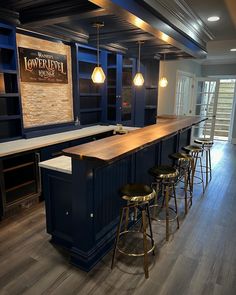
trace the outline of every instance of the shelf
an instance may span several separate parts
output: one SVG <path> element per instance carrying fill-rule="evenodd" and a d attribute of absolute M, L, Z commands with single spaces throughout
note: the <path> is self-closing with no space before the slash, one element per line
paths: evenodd
<path fill-rule="evenodd" d="M 7 193 L 18 189 L 22 187 L 26 186 L 35 182 L 35 180 L 31 180 L 31 181 L 26 182 L 19 185 L 13 187 L 6 190 L 4 191 Z"/>
<path fill-rule="evenodd" d="M 0 97 L 19 97 L 19 93 L 0 93 Z"/>
<path fill-rule="evenodd" d="M 155 86 L 146 86 L 145 89 L 148 90 L 155 90 L 159 87 Z"/>
<path fill-rule="evenodd" d="M 106 67 L 109 69 L 116 69 L 118 67 L 115 65 L 110 65 Z"/>
<path fill-rule="evenodd" d="M 86 109 L 80 109 L 80 111 L 81 113 L 94 112 L 102 111 L 102 108 L 90 108 L 92 109 L 88 108 Z"/>
<path fill-rule="evenodd" d="M 92 96 L 101 96 L 101 93 L 81 93 L 78 95 L 83 96 L 89 96 L 87 97 Z"/>
<path fill-rule="evenodd" d="M 157 106 L 155 105 L 147 105 L 146 104 L 145 109 L 157 109 Z"/>
<path fill-rule="evenodd" d="M 11 74 L 17 74 L 17 70 L 3 69 L 3 67 L 2 69 L 0 65 L 0 73 Z"/>
<path fill-rule="evenodd" d="M 0 48 L 3 49 L 15 50 L 15 46 L 8 44 L 4 44 L 0 43 Z"/>
<path fill-rule="evenodd" d="M 13 171 L 17 169 L 18 169 L 32 165 L 36 164 L 34 163 L 36 162 L 27 162 L 29 163 L 20 164 L 22 165 L 17 165 L 17 166 L 4 169 L 3 170 L 4 173 L 7 172 Z"/>
<path fill-rule="evenodd" d="M 91 74 L 87 73 L 79 73 L 79 79 L 89 79 L 90 81 L 91 77 Z"/>
<path fill-rule="evenodd" d="M 21 116 L 19 115 L 0 115 L 0 121 L 5 121 L 12 120 L 21 119 Z"/>

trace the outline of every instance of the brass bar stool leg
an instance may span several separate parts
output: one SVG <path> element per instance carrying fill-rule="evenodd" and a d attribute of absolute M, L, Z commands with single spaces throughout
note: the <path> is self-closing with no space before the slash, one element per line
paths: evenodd
<path fill-rule="evenodd" d="M 211 151 L 209 147 L 209 160 L 210 174 L 210 181 L 212 178 L 212 174 L 211 161 Z"/>
<path fill-rule="evenodd" d="M 127 204 L 125 216 L 125 228 L 124 228 L 126 232 L 128 228 L 129 218 L 129 206 L 128 208 L 129 204 L 129 201 L 127 201 Z"/>
<path fill-rule="evenodd" d="M 152 246 L 154 246 L 154 243 L 153 234 L 151 222 L 150 213 L 149 203 L 147 203 L 146 206 L 147 215 L 148 219 L 150 234 L 151 238 Z M 153 248 L 153 255 L 155 255 L 155 251 Z"/>
<path fill-rule="evenodd" d="M 202 180 L 203 194 L 205 191 L 204 183 L 203 172 L 202 165 L 202 161 L 201 157 L 199 157 L 200 165 L 200 171 L 202 179 Z"/>
<path fill-rule="evenodd" d="M 187 215 L 188 211 L 188 177 L 187 173 L 188 175 L 188 171 L 189 170 L 185 169 L 184 174 L 184 185 L 185 201 L 185 215 Z"/>
<path fill-rule="evenodd" d="M 123 207 L 121 211 L 119 223 L 116 236 L 115 244 L 113 252 L 111 267 L 111 269 L 113 269 L 115 257 L 116 257 L 117 247 L 119 240 L 121 228 L 124 214 L 125 207 L 124 209 Z"/>
<path fill-rule="evenodd" d="M 147 226 L 146 221 L 146 210 L 144 209 L 142 209 L 142 215 L 143 231 L 143 242 L 144 254 L 143 258 L 144 256 L 144 266 L 145 278 L 147 279 L 149 277 L 148 266 L 148 262 L 147 245 L 147 239 L 146 230 Z"/>
<path fill-rule="evenodd" d="M 177 201 L 175 188 L 175 184 L 172 185 L 173 190 L 175 205 L 176 218 L 177 222 L 177 229 L 179 229 L 179 225 L 178 210 Z"/>
<path fill-rule="evenodd" d="M 193 193 L 194 174 L 194 158 L 192 158 L 191 162 L 190 171 L 191 169 L 189 176 L 190 180 L 189 178 L 189 184 L 191 193 Z"/>
<path fill-rule="evenodd" d="M 188 182 L 187 186 L 187 190 L 189 187 L 190 197 L 190 208 L 192 205 L 192 198 L 193 194 L 191 180 L 191 168 L 192 170 L 191 166 L 188 167 L 187 184 Z"/>
<path fill-rule="evenodd" d="M 169 241 L 169 189 L 167 184 L 165 187 L 165 198 L 166 214 L 166 241 Z"/>
<path fill-rule="evenodd" d="M 205 150 L 206 154 L 206 187 L 208 184 L 208 172 L 209 174 L 208 167 L 209 159 L 208 154 L 208 150 L 207 149 Z"/>

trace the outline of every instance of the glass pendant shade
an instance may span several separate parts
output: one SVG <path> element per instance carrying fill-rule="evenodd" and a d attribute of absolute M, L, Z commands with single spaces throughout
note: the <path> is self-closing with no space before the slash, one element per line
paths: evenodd
<path fill-rule="evenodd" d="M 103 67 L 98 66 L 94 68 L 91 78 L 94 84 L 95 83 L 104 83 L 106 77 L 102 68 Z"/>
<path fill-rule="evenodd" d="M 144 84 L 144 80 L 143 76 L 141 72 L 137 72 L 135 76 L 133 81 L 135 86 L 142 86 Z"/>
<path fill-rule="evenodd" d="M 92 26 L 97 28 L 97 65 L 94 69 L 92 73 L 91 78 L 93 82 L 93 83 L 100 84 L 104 83 L 104 82 L 106 78 L 105 74 L 101 66 L 100 67 L 99 58 L 99 29 L 103 27 L 104 25 L 104 23 L 99 22 L 92 24 L 94 25 Z"/>
<path fill-rule="evenodd" d="M 140 41 L 138 43 L 139 47 L 138 56 L 138 70 L 134 77 L 133 82 L 135 86 L 139 86 L 139 87 L 143 85 L 144 83 L 144 78 L 141 72 L 140 71 L 140 64 L 141 48 L 141 43 L 144 43 Z"/>
<path fill-rule="evenodd" d="M 168 81 L 166 77 L 162 77 L 159 81 L 159 86 L 162 87 L 167 87 L 168 83 Z"/>

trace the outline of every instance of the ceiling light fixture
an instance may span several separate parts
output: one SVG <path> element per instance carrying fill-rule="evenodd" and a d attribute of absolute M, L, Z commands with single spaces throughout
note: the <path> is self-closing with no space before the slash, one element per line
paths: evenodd
<path fill-rule="evenodd" d="M 210 16 L 212 17 L 208 17 L 207 20 L 210 22 L 215 22 L 220 20 L 220 17 L 218 16 Z"/>
<path fill-rule="evenodd" d="M 236 48 L 233 48 L 229 50 L 232 52 L 236 52 Z"/>
<path fill-rule="evenodd" d="M 165 70 L 164 72 L 165 66 L 165 64 L 163 63 L 163 76 L 160 78 L 159 82 L 159 86 L 163 88 L 166 87 L 167 87 L 168 83 L 168 81 L 164 74 Z M 162 61 L 165 62 L 165 52 L 164 54 L 164 60 Z"/>
<path fill-rule="evenodd" d="M 102 68 L 99 63 L 99 29 L 104 26 L 104 23 L 102 22 L 98 22 L 92 25 L 97 28 L 97 66 L 95 67 L 91 76 L 92 81 L 95 83 L 100 84 L 105 82 L 106 77 Z"/>
<path fill-rule="evenodd" d="M 133 80 L 134 85 L 137 86 L 142 86 L 144 83 L 144 79 L 142 73 L 140 71 L 140 65 L 141 49 L 141 44 L 144 42 L 140 41 L 138 42 L 139 46 L 138 61 L 138 70 Z"/>

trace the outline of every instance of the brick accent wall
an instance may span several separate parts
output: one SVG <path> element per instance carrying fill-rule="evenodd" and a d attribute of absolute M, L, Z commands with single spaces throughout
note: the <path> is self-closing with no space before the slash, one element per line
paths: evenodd
<path fill-rule="evenodd" d="M 73 108 L 72 85 L 71 55 L 71 47 L 59 42 L 53 42 L 21 34 L 17 34 L 16 38 L 18 47 L 22 47 L 41 50 L 60 54 L 67 55 L 68 80 L 68 84 L 29 82 L 20 82 L 20 89 L 22 102 L 23 120 L 24 128 L 63 123 L 73 121 Z"/>

